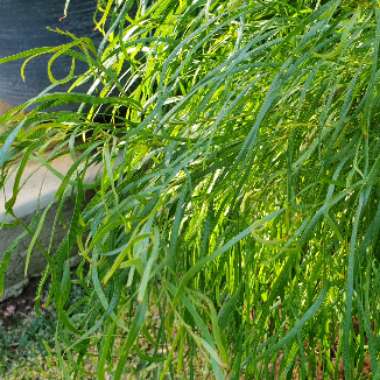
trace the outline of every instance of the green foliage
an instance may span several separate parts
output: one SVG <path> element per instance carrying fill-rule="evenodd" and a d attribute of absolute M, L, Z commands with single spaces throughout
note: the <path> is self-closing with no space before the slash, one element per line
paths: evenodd
<path fill-rule="evenodd" d="M 380 195 L 379 71 L 380 13 L 377 1 L 187 0 L 127 1 L 99 1 L 95 27 L 105 36 L 97 51 L 91 40 L 72 36 L 72 43 L 56 47 L 36 49 L 0 61 L 30 59 L 41 54 L 51 54 L 49 73 L 58 55 L 64 54 L 88 63 L 88 72 L 76 78 L 71 69 L 66 79 L 52 79 L 52 87 L 63 82 L 72 83 L 68 93 L 46 93 L 17 108 L 22 112 L 35 105 L 14 125 L 15 109 L 1 118 L 10 127 L 2 133 L 0 155 L 4 177 L 13 162 L 27 155 L 51 159 L 69 152 L 76 162 L 63 180 L 55 200 L 61 205 L 68 194 L 75 194 L 75 209 L 68 233 L 57 251 L 47 251 L 50 298 L 57 310 L 56 350 L 65 378 L 84 378 L 87 358 L 97 356 L 96 378 L 202 378 L 261 379 L 275 376 L 313 378 L 322 373 L 327 378 L 338 378 L 344 369 L 345 379 L 359 379 L 370 361 L 373 378 L 380 379 L 380 273 L 379 269 Z M 82 178 L 88 166 L 102 161 L 103 171 L 88 200 Z M 83 298 L 70 302 L 71 283 L 83 289 Z M 75 270 L 67 264 L 72 251 L 79 251 L 81 262 Z M 53 107 L 70 104 L 78 107 L 77 111 L 64 111 Z M 78 92 L 78 85 L 91 83 L 86 95 Z"/>
<path fill-rule="evenodd" d="M 1 378 L 12 380 L 13 379 L 42 379 L 57 378 L 57 374 L 59 370 L 52 360 L 52 356 L 47 354 L 54 344 L 54 315 L 46 311 L 40 315 L 25 309 L 25 304 L 21 305 L 18 303 L 14 314 L 4 319 L 4 310 L 6 311 L 5 305 L 2 303 L 0 331 L 0 374 Z M 24 309 L 23 311 L 18 311 L 18 309 Z M 25 299 L 21 300 L 26 303 Z"/>

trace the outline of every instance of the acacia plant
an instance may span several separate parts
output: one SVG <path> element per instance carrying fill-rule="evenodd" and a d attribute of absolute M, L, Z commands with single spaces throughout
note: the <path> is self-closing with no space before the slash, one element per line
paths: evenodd
<path fill-rule="evenodd" d="M 18 161 L 20 176 L 28 159 L 39 159 L 46 167 L 54 157 L 70 154 L 74 161 L 56 195 L 56 222 L 51 228 L 52 238 L 66 198 L 73 199 L 73 213 L 66 236 L 57 249 L 46 248 L 47 265 L 36 298 L 46 289 L 57 313 L 55 352 L 65 378 L 132 378 L 215 379 L 318 378 L 380 378 L 380 202 L 379 62 L 380 8 L 378 1 L 332 0 L 100 0 L 93 22 L 104 38 L 98 47 L 91 40 L 68 34 L 72 42 L 54 47 L 43 47 L 0 60 L 24 59 L 25 65 L 36 56 L 50 54 L 48 70 L 52 84 L 47 91 L 5 114 L 1 120 L 7 126 L 1 133 L 0 161 L 3 181 Z M 52 67 L 61 54 L 73 58 L 66 78 L 53 78 Z M 87 186 L 83 180 L 87 167 L 101 163 L 103 169 L 96 183 Z M 78 61 L 84 62 L 89 70 L 78 76 L 73 68 Z M 68 261 L 73 253 L 79 255 L 79 266 L 71 268 Z M 67 93 L 54 91 L 60 83 L 71 84 Z M 30 233 L 35 244 L 41 227 Z"/>

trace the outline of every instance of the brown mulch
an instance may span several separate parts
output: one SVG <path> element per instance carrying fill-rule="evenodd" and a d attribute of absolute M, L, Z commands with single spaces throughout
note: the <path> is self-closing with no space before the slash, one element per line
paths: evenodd
<path fill-rule="evenodd" d="M 24 318 L 33 313 L 34 305 L 35 301 L 34 300 L 35 294 L 38 284 L 39 279 L 32 279 L 20 295 L 16 297 L 12 297 L 0 303 L 0 322 L 3 326 L 7 327 L 11 327 L 18 319 Z"/>

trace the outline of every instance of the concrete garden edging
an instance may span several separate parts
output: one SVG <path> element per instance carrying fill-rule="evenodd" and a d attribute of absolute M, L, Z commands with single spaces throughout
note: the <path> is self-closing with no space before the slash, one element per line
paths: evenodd
<path fill-rule="evenodd" d="M 6 213 L 5 204 L 13 195 L 13 187 L 17 166 L 15 169 L 1 190 L 0 197 L 0 263 L 9 260 L 5 276 L 5 285 L 4 292 L 0 296 L 1 301 L 13 296 L 17 296 L 27 284 L 30 278 L 41 274 L 45 266 L 45 259 L 40 249 L 36 246 L 31 255 L 27 273 L 24 273 L 27 250 L 32 237 L 28 234 L 20 239 L 19 237 L 26 229 L 18 223 L 14 224 L 14 219 Z M 22 185 L 13 208 L 15 216 L 21 219 L 25 225 L 29 225 L 32 221 L 34 215 L 43 210 L 54 201 L 55 194 L 61 183 L 61 178 L 44 166 L 37 162 L 29 162 L 22 176 Z M 72 211 L 72 203 L 69 198 L 64 205 L 61 218 L 56 228 L 55 243 L 59 244 L 68 226 Z M 53 205 L 47 212 L 46 219 L 38 240 L 40 245 L 47 249 L 50 239 L 50 230 L 55 218 L 56 206 Z M 74 161 L 68 156 L 63 156 L 49 163 L 60 174 L 65 175 Z M 92 166 L 87 170 L 85 179 L 87 183 L 93 182 L 100 170 L 100 166 Z M 17 243 L 16 248 L 11 246 Z"/>

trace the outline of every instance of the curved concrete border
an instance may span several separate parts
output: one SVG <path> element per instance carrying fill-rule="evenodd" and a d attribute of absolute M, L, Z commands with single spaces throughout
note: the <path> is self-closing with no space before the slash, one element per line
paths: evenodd
<path fill-rule="evenodd" d="M 31 223 L 34 215 L 41 211 L 54 201 L 56 192 L 61 184 L 62 179 L 74 162 L 69 156 L 63 156 L 49 163 L 56 173 L 35 161 L 31 161 L 25 169 L 21 178 L 21 186 L 14 205 L 13 211 L 17 218 L 21 218 L 27 226 Z M 24 274 L 25 259 L 28 246 L 32 236 L 27 236 L 22 238 L 14 249 L 10 252 L 5 279 L 5 291 L 0 297 L 0 301 L 13 296 L 21 292 L 24 286 L 28 283 L 28 279 L 41 273 L 45 265 L 45 260 L 41 252 L 36 248 L 31 258 L 27 275 Z M 7 251 L 25 230 L 20 224 L 14 226 L 14 218 L 6 213 L 5 204 L 13 195 L 13 187 L 18 167 L 14 167 L 0 194 L 0 263 L 4 261 Z M 56 209 L 54 205 L 47 213 L 45 222 L 39 237 L 39 244 L 47 247 L 50 240 L 50 227 L 54 221 Z M 56 245 L 61 240 L 67 227 L 67 223 L 70 219 L 72 209 L 70 199 L 65 204 L 62 216 L 55 235 Z M 93 166 L 87 169 L 85 180 L 88 183 L 92 182 L 100 171 L 100 166 Z"/>

